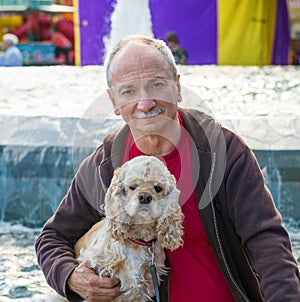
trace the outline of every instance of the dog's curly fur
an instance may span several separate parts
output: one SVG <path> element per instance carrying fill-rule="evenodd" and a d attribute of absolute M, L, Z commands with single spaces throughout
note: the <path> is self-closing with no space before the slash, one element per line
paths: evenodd
<path fill-rule="evenodd" d="M 139 239 L 146 241 L 155 240 L 155 259 L 158 277 L 161 282 L 161 276 L 167 272 L 164 262 L 164 248 L 173 250 L 179 248 L 182 244 L 183 227 L 182 226 L 183 216 L 178 200 L 180 192 L 176 187 L 176 182 L 174 177 L 160 160 L 153 156 L 139 156 L 127 162 L 115 171 L 111 184 L 106 194 L 105 207 L 106 218 L 93 226 L 75 245 L 75 251 L 78 256 L 78 261 L 90 260 L 92 266 L 98 269 L 101 276 L 114 276 L 120 279 L 122 295 L 113 301 L 134 301 L 138 302 L 149 301 L 154 295 L 154 289 L 149 268 L 151 261 L 151 254 L 148 247 L 134 243 L 128 238 Z"/>

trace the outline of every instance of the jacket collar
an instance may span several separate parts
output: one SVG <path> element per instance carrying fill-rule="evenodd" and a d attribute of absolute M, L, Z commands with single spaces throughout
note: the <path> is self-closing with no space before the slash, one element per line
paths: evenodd
<path fill-rule="evenodd" d="M 114 170 L 122 165 L 122 162 L 126 137 L 129 132 L 129 128 L 126 124 L 122 128 L 108 135 L 104 138 L 103 145 L 103 158 L 99 166 L 99 174 L 102 185 L 104 190 L 106 191 L 110 184 L 113 173 Z"/>
<path fill-rule="evenodd" d="M 221 125 L 212 118 L 204 113 L 197 110 L 178 108 L 185 126 L 191 137 L 192 144 L 191 149 L 191 156 L 193 165 L 193 175 L 196 191 L 197 200 L 199 200 L 199 208 L 205 208 L 211 201 L 219 187 L 224 175 L 226 155 L 226 146 Z M 110 184 L 114 170 L 122 165 L 123 156 L 126 137 L 130 130 L 125 124 L 122 128 L 106 136 L 103 143 L 103 158 L 99 167 L 99 175 L 104 190 L 106 191 Z M 216 165 L 218 161 L 218 167 L 221 167 L 221 171 L 215 171 Z M 217 181 L 213 176 L 217 173 Z M 201 179 L 200 176 L 200 168 L 201 170 Z M 220 160 L 223 163 L 219 164 Z M 201 168 L 200 166 L 201 159 Z"/>

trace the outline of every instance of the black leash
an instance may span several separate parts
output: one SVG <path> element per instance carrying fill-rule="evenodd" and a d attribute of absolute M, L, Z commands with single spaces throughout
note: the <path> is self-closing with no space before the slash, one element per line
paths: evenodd
<path fill-rule="evenodd" d="M 152 278 L 153 285 L 154 287 L 156 299 L 156 302 L 160 302 L 159 284 L 158 281 L 156 270 L 155 261 L 154 246 L 154 242 L 153 240 L 152 245 L 149 249 L 149 250 L 151 254 L 151 258 L 150 271 Z"/>
<path fill-rule="evenodd" d="M 155 240 L 147 241 L 142 240 L 140 239 L 132 238 L 128 238 L 130 241 L 136 244 L 149 247 L 149 249 L 148 249 L 151 255 L 151 261 L 150 266 L 149 266 L 152 279 L 153 286 L 155 291 L 156 301 L 156 302 L 160 302 L 159 284 L 158 281 L 155 262 L 155 257 L 154 248 Z"/>

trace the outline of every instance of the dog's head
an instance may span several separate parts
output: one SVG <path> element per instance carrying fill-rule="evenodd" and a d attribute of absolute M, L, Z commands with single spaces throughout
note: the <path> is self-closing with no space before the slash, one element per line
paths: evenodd
<path fill-rule="evenodd" d="M 106 195 L 105 206 L 106 217 L 111 221 L 112 229 L 112 236 L 117 237 L 127 238 L 132 236 L 131 230 L 139 230 L 143 237 L 147 233 L 152 232 L 154 233 L 147 236 L 154 236 L 161 242 L 163 247 L 174 249 L 178 247 L 182 244 L 182 221 L 183 217 L 180 206 L 178 202 L 180 192 L 176 186 L 176 181 L 174 177 L 169 171 L 162 161 L 153 156 L 139 156 L 127 162 L 122 166 L 115 170 L 111 184 Z"/>

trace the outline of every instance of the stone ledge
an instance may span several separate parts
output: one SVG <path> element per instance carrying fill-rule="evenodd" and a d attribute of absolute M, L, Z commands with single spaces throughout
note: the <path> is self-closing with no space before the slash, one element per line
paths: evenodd
<path fill-rule="evenodd" d="M 115 119 L 89 121 L 76 118 L 24 117 L 16 117 L 0 116 L 0 218 L 5 221 L 18 222 L 28 226 L 41 226 L 54 212 L 58 204 L 67 191 L 80 162 L 102 141 L 103 137 L 121 124 L 123 120 Z M 266 183 L 271 191 L 277 206 L 285 220 L 293 219 L 300 224 L 300 206 L 299 202 L 300 192 L 300 167 L 299 124 L 298 120 L 291 122 L 267 121 L 263 118 L 254 121 L 250 119 L 236 120 L 222 120 L 223 124 L 239 133 L 253 149 L 266 178 Z M 280 124 L 284 126 L 278 132 L 276 125 Z"/>
<path fill-rule="evenodd" d="M 226 127 L 239 134 L 252 149 L 259 150 L 300 150 L 300 116 L 291 116 L 287 118 L 286 116 L 280 116 L 276 117 L 259 117 L 237 118 L 227 119 L 229 118 L 220 119 L 221 123 Z"/>
<path fill-rule="evenodd" d="M 50 147 L 0 146 L 0 216 L 2 220 L 21 223 L 25 225 L 39 227 L 53 214 L 60 201 L 67 192 L 77 168 L 73 163 L 74 154 L 82 159 L 93 150 L 91 149 L 74 149 L 70 147 Z M 282 215 L 284 220 L 288 220 L 291 218 L 300 223 L 300 205 L 298 201 L 300 193 L 300 150 L 293 151 L 253 150 L 263 171 L 266 179 L 266 183 L 272 193 L 275 203 Z M 293 161 L 294 166 L 290 166 Z"/>
<path fill-rule="evenodd" d="M 34 117 L 18 116 L 0 116 L 0 145 L 53 146 L 85 146 L 94 147 L 98 145 L 105 135 L 117 128 L 124 122 L 118 118 L 108 118 L 106 119 L 102 116 L 91 119 L 75 118 L 64 118 L 41 116 Z M 279 116 L 270 118 L 266 117 L 232 118 L 232 119 L 221 117 L 219 120 L 223 126 L 239 134 L 253 150 L 300 150 L 300 116 L 295 116 L 287 118 Z"/>

